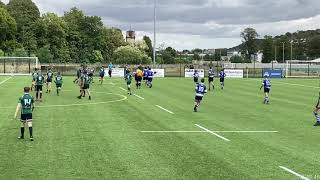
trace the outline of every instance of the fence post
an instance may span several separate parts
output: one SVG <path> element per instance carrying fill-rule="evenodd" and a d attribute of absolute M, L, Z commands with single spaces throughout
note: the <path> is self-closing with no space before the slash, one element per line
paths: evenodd
<path fill-rule="evenodd" d="M 308 61 L 308 78 L 310 75 L 310 63 Z"/>
<path fill-rule="evenodd" d="M 31 65 L 31 61 L 30 63 L 31 59 L 29 59 L 28 64 L 29 75 L 31 72 L 31 66 L 30 68 Z"/>
<path fill-rule="evenodd" d="M 3 64 L 4 62 L 4 75 L 6 72 L 6 60 L 5 58 Z"/>
<path fill-rule="evenodd" d="M 179 72 L 180 76 L 181 79 L 182 76 L 182 66 L 181 68 L 182 65 L 180 60 L 180 74 Z"/>

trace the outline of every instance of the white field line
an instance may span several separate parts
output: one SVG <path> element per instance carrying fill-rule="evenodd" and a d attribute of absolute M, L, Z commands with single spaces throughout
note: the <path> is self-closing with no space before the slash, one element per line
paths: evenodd
<path fill-rule="evenodd" d="M 0 82 L 0 85 L 5 83 L 7 81 L 11 79 L 13 77 L 10 77 Z"/>
<path fill-rule="evenodd" d="M 287 85 L 296 86 L 307 87 L 317 89 L 319 89 L 320 87 L 312 86 L 305 85 L 299 84 L 290 83 L 280 82 L 271 82 L 272 84 Z M 253 79 L 255 81 L 261 81 L 263 80 L 259 80 Z"/>
<path fill-rule="evenodd" d="M 118 87 L 124 91 L 128 91 L 127 90 L 121 87 Z"/>
<path fill-rule="evenodd" d="M 309 178 L 305 177 L 302 175 L 287 168 L 283 166 L 279 166 L 280 168 L 298 177 L 301 179 L 306 180 L 311 180 Z"/>
<path fill-rule="evenodd" d="M 221 139 L 225 141 L 229 142 L 230 140 L 218 134 L 203 127 L 197 124 L 195 124 L 196 126 L 211 134 L 212 134 Z"/>
<path fill-rule="evenodd" d="M 155 106 L 171 114 L 175 114 L 173 112 L 166 109 L 158 105 Z"/>
<path fill-rule="evenodd" d="M 146 133 L 210 133 L 206 131 L 141 131 L 139 132 Z M 210 132 L 218 133 L 278 133 L 278 131 L 212 131 Z"/>
<path fill-rule="evenodd" d="M 136 94 L 133 95 L 140 99 L 144 100 L 144 98 Z"/>

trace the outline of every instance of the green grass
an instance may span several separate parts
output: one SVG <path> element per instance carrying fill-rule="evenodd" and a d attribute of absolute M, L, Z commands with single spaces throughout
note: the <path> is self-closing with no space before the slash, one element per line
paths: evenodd
<path fill-rule="evenodd" d="M 215 89 L 214 93 L 210 92 L 206 95 L 198 113 L 193 113 L 194 85 L 191 79 L 168 78 L 164 79 L 155 79 L 153 89 L 144 88 L 133 92 L 146 99 L 144 100 L 131 96 L 126 98 L 127 94 L 118 87 L 125 87 L 124 81 L 120 79 L 107 80 L 103 86 L 94 84 L 92 88 L 93 98 L 90 105 L 78 106 L 56 107 L 51 105 L 85 104 L 90 103 L 88 99 L 77 100 L 78 89 L 72 82 L 73 78 L 67 77 L 64 82 L 63 91 L 60 97 L 56 97 L 55 93 L 49 94 L 44 94 L 44 102 L 38 103 L 34 113 L 34 131 L 35 141 L 31 142 L 27 140 L 21 141 L 15 138 L 19 136 L 19 121 L 13 119 L 16 104 L 22 93 L 22 87 L 30 85 L 30 77 L 14 77 L 0 85 L 0 151 L 0 179 L 189 179 L 297 179 L 297 177 L 279 168 L 279 166 L 284 166 L 305 176 L 320 177 L 320 161 L 318 154 L 320 148 L 319 137 L 320 129 L 312 126 L 315 121 L 312 112 L 318 93 L 318 80 L 287 79 L 279 80 L 274 79 L 271 94 L 271 105 L 262 105 L 263 94 L 259 89 L 261 83 L 259 79 L 226 80 L 226 90 Z M 257 130 L 280 131 L 277 133 L 217 133 L 231 141 L 227 142 L 209 133 L 144 133 L 140 131 L 164 131 L 202 131 L 194 124 L 198 124 L 208 129 L 217 131 L 226 130 L 253 131 Z M 167 113 L 154 105 L 159 105 L 173 112 L 174 114 Z M 0 77 L 1 82 L 9 77 Z M 299 84 L 303 86 L 295 86 L 291 84 Z M 124 101 L 113 102 L 120 99 Z"/>

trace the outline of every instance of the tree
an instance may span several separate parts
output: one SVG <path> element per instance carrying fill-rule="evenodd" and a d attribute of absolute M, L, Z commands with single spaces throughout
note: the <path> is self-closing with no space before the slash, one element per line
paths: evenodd
<path fill-rule="evenodd" d="M 0 8 L 5 8 L 5 4 L 1 1 L 0 2 Z"/>
<path fill-rule="evenodd" d="M 49 45 L 45 46 L 39 49 L 36 53 L 36 55 L 41 63 L 51 63 L 53 62 L 53 58 L 54 58 L 52 54 L 51 53 L 49 46 L 47 46 Z"/>
<path fill-rule="evenodd" d="M 307 46 L 308 48 L 307 55 L 312 58 L 319 58 L 320 56 L 320 35 L 316 35 L 318 36 L 315 36 L 308 41 Z"/>
<path fill-rule="evenodd" d="M 233 56 L 230 58 L 230 62 L 233 63 L 244 63 L 244 59 L 240 56 L 237 55 Z"/>
<path fill-rule="evenodd" d="M 7 53 L 9 50 L 10 49 L 14 48 L 16 46 L 11 46 L 15 44 L 15 37 L 17 29 L 17 27 L 16 22 L 14 18 L 10 16 L 6 9 L 2 8 L 0 8 L 0 49 Z"/>
<path fill-rule="evenodd" d="M 125 46 L 123 46 L 116 49 L 113 55 L 113 60 L 114 58 L 115 63 L 120 64 L 148 64 L 151 62 L 151 58 L 146 55 L 137 48 L 129 45 Z"/>
<path fill-rule="evenodd" d="M 13 51 L 12 56 L 19 57 L 24 57 L 28 56 L 28 52 L 23 48 L 17 48 Z"/>
<path fill-rule="evenodd" d="M 25 32 L 31 30 L 30 28 L 34 22 L 36 22 L 39 17 L 40 19 L 40 12 L 38 8 L 35 3 L 32 2 L 32 0 L 10 0 L 6 7 L 9 12 L 16 21 L 17 23 L 17 33 L 18 31 L 17 38 L 18 42 L 22 42 L 23 32 Z"/>
<path fill-rule="evenodd" d="M 201 59 L 200 55 L 196 53 L 195 55 L 194 53 L 193 60 L 201 60 Z"/>
<path fill-rule="evenodd" d="M 25 32 L 22 40 L 23 44 L 22 42 L 23 48 L 24 46 L 27 52 L 27 56 L 31 56 L 31 53 L 35 53 L 35 52 L 37 48 L 37 42 L 35 37 L 32 31 L 29 31 Z"/>
<path fill-rule="evenodd" d="M 167 47 L 165 50 L 161 51 L 161 53 L 162 59 L 164 64 L 174 64 L 176 63 L 175 59 L 177 55 L 176 50 L 171 47 Z"/>
<path fill-rule="evenodd" d="M 259 35 L 258 34 L 255 29 L 251 28 L 247 28 L 242 32 L 241 33 L 241 38 L 243 38 L 244 46 L 245 44 L 244 50 L 246 53 L 247 57 L 251 57 L 251 55 L 255 54 L 257 51 L 257 47 L 256 40 Z"/>
<path fill-rule="evenodd" d="M 112 58 L 115 50 L 120 47 L 124 45 L 125 45 L 125 41 L 123 37 L 122 32 L 120 29 L 114 28 L 103 28 L 102 36 L 103 42 L 102 50 L 102 54 L 104 58 L 105 62 L 113 61 L 112 60 Z"/>
<path fill-rule="evenodd" d="M 153 57 L 153 49 L 152 42 L 150 38 L 151 37 L 145 36 L 144 35 L 143 40 L 144 40 L 148 47 L 147 51 L 146 49 L 146 53 L 149 57 Z"/>
<path fill-rule="evenodd" d="M 273 41 L 272 36 L 265 36 L 263 41 L 262 48 L 263 54 L 262 63 L 270 63 L 274 58 Z"/>
<path fill-rule="evenodd" d="M 197 49 L 193 49 L 191 52 L 194 54 L 200 54 L 204 51 L 202 49 L 196 48 Z"/>

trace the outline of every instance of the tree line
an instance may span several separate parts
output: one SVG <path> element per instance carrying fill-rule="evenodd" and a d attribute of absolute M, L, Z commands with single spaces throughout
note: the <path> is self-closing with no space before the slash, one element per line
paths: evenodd
<path fill-rule="evenodd" d="M 137 64 L 135 63 L 147 64 L 151 62 L 152 52 L 153 50 L 150 38 L 146 36 L 140 41 L 133 43 L 129 43 L 125 42 L 121 29 L 110 27 L 104 25 L 101 18 L 97 16 L 87 16 L 79 9 L 74 7 L 68 11 L 61 17 L 54 13 L 48 13 L 41 15 L 37 5 L 31 0 L 10 0 L 8 4 L 6 5 L 0 1 L 0 56 L 37 56 L 41 62 L 48 63 L 105 63 L 110 61 L 120 64 Z"/>
<path fill-rule="evenodd" d="M 244 56 L 243 59 L 246 58 L 246 59 L 250 58 L 259 52 L 263 53 L 263 57 L 262 62 L 267 63 L 274 61 L 282 62 L 288 60 L 310 60 L 315 59 L 320 57 L 320 29 L 315 30 L 299 31 L 292 33 L 287 33 L 283 35 L 275 36 L 266 35 L 263 39 L 259 39 L 259 35 L 254 28 L 246 28 L 241 34 L 242 40 L 243 38 L 243 43 L 240 45 L 231 49 L 241 51 Z"/>

